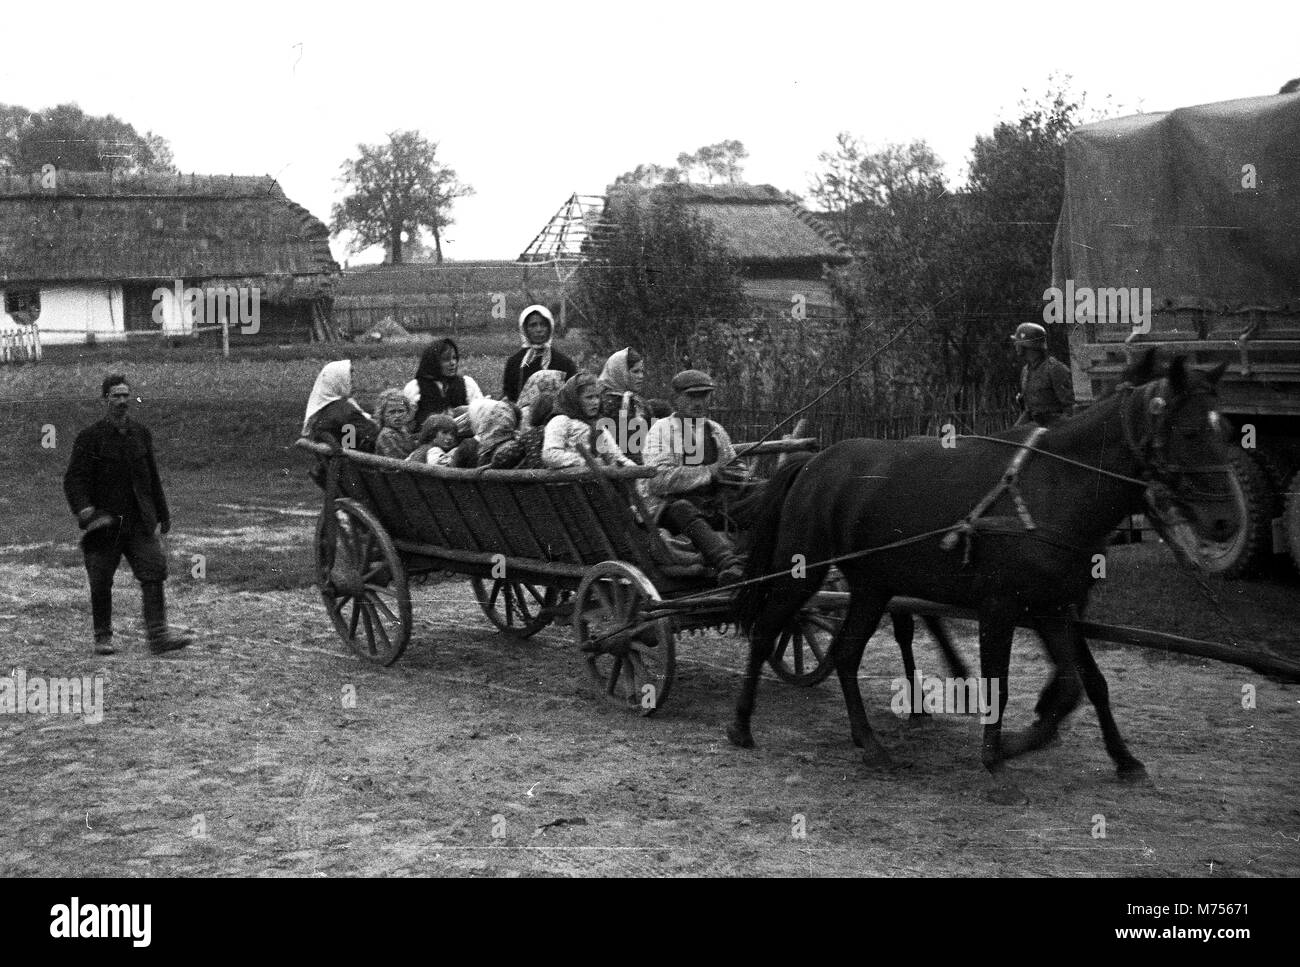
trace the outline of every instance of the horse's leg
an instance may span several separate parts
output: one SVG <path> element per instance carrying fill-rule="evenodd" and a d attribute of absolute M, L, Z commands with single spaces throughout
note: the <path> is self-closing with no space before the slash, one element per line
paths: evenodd
<path fill-rule="evenodd" d="M 748 662 L 733 721 L 727 728 L 727 736 L 732 743 L 743 748 L 752 748 L 754 744 L 750 724 L 756 701 L 757 689 L 763 666 L 773 652 L 778 635 L 820 585 L 825 573 L 823 568 L 821 577 L 815 580 L 782 578 L 766 602 L 751 632 Z"/>
<path fill-rule="evenodd" d="M 1073 645 L 1074 660 L 1086 694 L 1096 710 L 1107 751 L 1117 766 L 1119 778 L 1125 781 L 1140 781 L 1147 778 L 1147 772 L 1141 761 L 1131 754 L 1120 734 L 1110 707 L 1108 687 L 1103 674 L 1093 658 L 1085 636 L 1076 628 L 1071 625 L 1069 637 Z"/>
<path fill-rule="evenodd" d="M 1019 610 L 1017 606 L 1000 602 L 987 602 L 979 608 L 980 663 L 981 674 L 990 689 L 997 688 L 997 712 L 995 716 L 985 716 L 981 756 L 984 766 L 991 772 L 996 772 L 1003 764 L 1001 745 L 1001 723 L 1008 697 L 1009 669 L 1012 639 Z"/>
<path fill-rule="evenodd" d="M 857 678 L 864 650 L 886 609 L 890 595 L 880 590 L 854 586 L 846 618 L 832 648 L 850 722 L 851 736 L 855 744 L 863 749 L 863 762 L 872 767 L 891 765 L 890 756 L 874 735 L 867 719 Z"/>
<path fill-rule="evenodd" d="M 914 687 L 916 668 L 913 649 L 914 633 L 915 629 L 914 616 L 908 611 L 891 611 L 890 615 L 892 622 L 893 634 L 901 653 L 909 696 L 914 696 Z M 910 718 L 914 720 L 922 719 L 928 716 L 923 707 L 914 707 L 910 710 Z"/>
<path fill-rule="evenodd" d="M 965 679 L 969 677 L 969 672 L 966 664 L 955 648 L 945 626 L 938 617 L 931 615 L 924 615 L 923 620 L 926 627 L 936 642 L 943 656 L 952 677 Z"/>
<path fill-rule="evenodd" d="M 1036 707 L 1036 721 L 1027 729 L 1004 735 L 1001 750 L 1003 757 L 1008 759 L 1041 747 L 1049 742 L 1056 736 L 1060 722 L 1078 705 L 1082 691 L 1075 666 L 1074 645 L 1071 637 L 1072 629 L 1065 618 L 1044 617 L 1034 619 L 1033 624 L 1054 666 L 1054 674 L 1042 691 Z"/>

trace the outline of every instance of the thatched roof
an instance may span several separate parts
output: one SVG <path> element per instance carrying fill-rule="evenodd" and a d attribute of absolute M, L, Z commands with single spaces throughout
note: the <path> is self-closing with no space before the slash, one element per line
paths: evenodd
<path fill-rule="evenodd" d="M 330 254 L 327 228 L 305 209 L 289 200 L 273 178 L 169 175 L 114 177 L 106 173 L 59 172 L 56 191 L 41 187 L 40 176 L 0 176 L 0 285 L 22 283 L 160 281 L 178 279 L 261 286 L 270 301 L 310 298 L 328 293 L 339 268 Z"/>
<path fill-rule="evenodd" d="M 793 197 L 769 185 L 722 185 L 666 184 L 650 189 L 651 193 L 675 196 L 684 200 L 714 231 L 719 242 L 746 267 L 768 269 L 845 263 L 852 257 L 849 249 L 830 228 L 801 206 Z M 607 218 L 617 221 L 619 207 L 633 197 L 647 198 L 651 195 L 644 190 L 611 188 L 606 210 Z"/>

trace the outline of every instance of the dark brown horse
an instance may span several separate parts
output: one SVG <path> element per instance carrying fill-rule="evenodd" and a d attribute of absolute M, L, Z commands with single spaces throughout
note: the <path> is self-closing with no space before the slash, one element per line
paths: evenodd
<path fill-rule="evenodd" d="M 984 726 L 982 759 L 987 769 L 1048 741 L 1079 698 L 1080 683 L 1097 712 L 1107 749 L 1123 778 L 1144 776 L 1144 767 L 1126 748 L 1110 709 L 1107 685 L 1082 636 L 1069 625 L 1088 597 L 1095 554 L 1103 552 L 1109 532 L 1129 513 L 1147 513 L 1170 540 L 1185 541 L 1192 520 L 1202 532 L 1220 536 L 1237 526 L 1235 505 L 1224 473 L 1226 457 L 1213 405 L 1222 367 L 1209 375 L 1189 369 L 1180 356 L 1171 363 L 1165 378 L 1156 378 L 1154 352 L 1149 351 L 1127 372 L 1118 388 L 1084 412 L 1043 432 L 1022 426 L 986 439 L 961 438 L 955 448 L 931 441 L 850 440 L 834 445 L 804 463 L 781 467 L 766 489 L 754 523 L 747 579 L 784 571 L 777 579 L 743 587 L 736 601 L 742 626 L 751 636 L 748 669 L 728 736 L 737 746 L 752 747 L 751 720 L 760 672 L 779 632 L 822 582 L 829 566 L 813 563 L 885 546 L 839 563 L 851 589 L 850 608 L 832 650 L 855 741 L 870 766 L 891 762 L 868 723 L 857 681 L 862 652 L 894 595 L 909 595 L 974 609 L 979 620 L 981 674 L 998 688 L 997 719 Z M 1028 615 L 1057 669 L 1038 703 L 1036 722 L 1027 732 L 1001 738 L 1012 637 L 1017 622 Z M 1014 458 L 1034 432 L 1041 432 L 1008 487 L 1002 487 Z M 789 569 L 797 554 L 809 562 L 803 579 Z"/>

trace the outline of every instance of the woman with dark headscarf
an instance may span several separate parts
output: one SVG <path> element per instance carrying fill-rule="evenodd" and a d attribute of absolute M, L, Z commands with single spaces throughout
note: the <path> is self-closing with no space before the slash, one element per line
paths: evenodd
<path fill-rule="evenodd" d="M 416 408 L 413 424 L 421 427 L 429 415 L 447 412 L 460 420 L 469 404 L 484 396 L 472 377 L 458 373 L 459 349 L 451 339 L 446 338 L 429 345 L 423 352 L 415 377 L 403 390 Z"/>
<path fill-rule="evenodd" d="M 522 311 L 519 318 L 521 348 L 506 361 L 503 382 L 503 398 L 515 402 L 529 377 L 540 371 L 557 370 L 567 379 L 577 373 L 577 367 L 573 360 L 552 346 L 554 319 L 549 310 L 543 305 L 532 305 Z"/>
<path fill-rule="evenodd" d="M 592 373 L 580 372 L 566 382 L 556 397 L 553 416 L 546 425 L 543 442 L 542 457 L 544 465 L 551 468 L 587 465 L 578 447 L 583 445 L 599 460 L 612 465 L 635 465 L 622 452 L 607 430 L 597 425 L 601 393 L 600 383 Z"/>
<path fill-rule="evenodd" d="M 602 390 L 600 420 L 611 432 L 625 454 L 636 463 L 641 463 L 642 444 L 653 420 L 652 410 L 640 395 L 645 378 L 645 361 L 640 353 L 630 347 L 610 355 L 599 377 Z"/>

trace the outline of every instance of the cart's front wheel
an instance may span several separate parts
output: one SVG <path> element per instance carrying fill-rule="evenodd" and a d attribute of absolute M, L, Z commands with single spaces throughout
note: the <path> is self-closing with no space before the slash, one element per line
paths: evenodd
<path fill-rule="evenodd" d="M 488 619 L 504 634 L 521 639 L 529 638 L 549 625 L 554 619 L 554 609 L 560 597 L 559 591 L 553 587 L 539 587 L 530 583 L 502 578 L 492 580 L 490 584 L 479 578 L 472 578 L 472 584 L 477 600 Z"/>
<path fill-rule="evenodd" d="M 801 610 L 781 632 L 769 661 L 771 668 L 780 679 L 794 685 L 809 687 L 820 684 L 834 668 L 831 656 L 831 646 L 843 623 L 846 609 L 832 608 L 819 609 L 810 606 Z M 848 591 L 847 583 L 836 567 L 832 569 L 823 585 L 825 591 Z"/>
<path fill-rule="evenodd" d="M 665 617 L 647 622 L 643 613 L 662 601 L 652 582 L 638 569 L 623 562 L 607 561 L 592 568 L 583 579 L 575 595 L 573 621 L 576 642 L 586 659 L 589 671 L 612 701 L 647 715 L 653 713 L 667 701 L 675 673 L 675 634 L 671 618 Z"/>
<path fill-rule="evenodd" d="M 408 643 L 412 627 L 411 601 L 405 568 L 387 532 L 370 511 L 352 499 L 340 498 L 322 513 L 316 532 L 317 584 L 333 624 L 341 639 L 363 660 L 387 666 L 396 661 Z"/>

